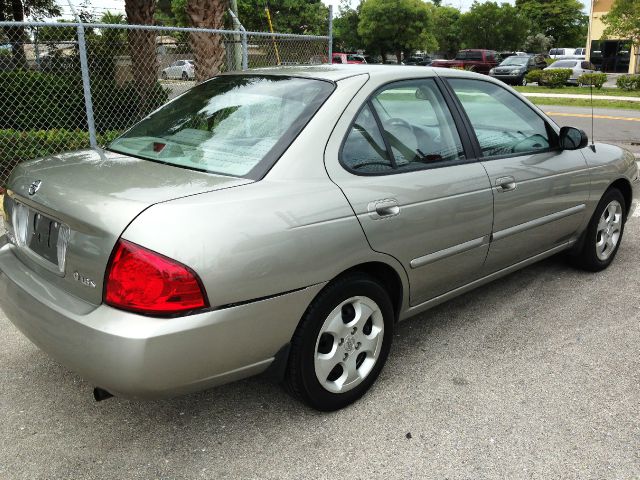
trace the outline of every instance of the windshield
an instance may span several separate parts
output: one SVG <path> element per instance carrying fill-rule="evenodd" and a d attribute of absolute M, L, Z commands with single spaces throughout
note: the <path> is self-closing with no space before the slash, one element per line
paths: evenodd
<path fill-rule="evenodd" d="M 501 66 L 526 66 L 529 60 L 529 57 L 521 56 L 513 56 L 506 58 L 501 64 Z"/>
<path fill-rule="evenodd" d="M 200 84 L 147 117 L 109 145 L 110 150 L 172 165 L 219 174 L 251 178 L 260 178 L 282 154 L 334 89 L 333 84 L 325 81 L 282 76 L 236 75 L 223 75 Z"/>

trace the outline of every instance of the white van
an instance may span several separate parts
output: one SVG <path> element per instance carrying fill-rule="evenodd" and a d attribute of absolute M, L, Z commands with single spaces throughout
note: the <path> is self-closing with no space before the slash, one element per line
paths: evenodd
<path fill-rule="evenodd" d="M 554 59 L 562 57 L 571 56 L 575 55 L 575 49 L 573 48 L 554 48 L 549 51 L 549 54 L 550 58 Z"/>

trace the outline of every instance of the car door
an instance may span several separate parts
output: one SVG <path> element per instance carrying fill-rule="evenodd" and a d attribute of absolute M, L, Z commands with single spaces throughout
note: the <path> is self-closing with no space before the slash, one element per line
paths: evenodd
<path fill-rule="evenodd" d="M 473 79 L 449 79 L 448 82 L 463 108 L 473 129 L 482 158 L 482 164 L 488 173 L 494 193 L 494 223 L 491 243 L 485 267 L 486 273 L 490 273 L 549 250 L 562 248 L 575 240 L 586 213 L 586 203 L 589 196 L 590 180 L 584 156 L 578 151 L 561 151 L 558 146 L 557 128 L 512 92 L 492 82 Z"/>
<path fill-rule="evenodd" d="M 487 254 L 492 221 L 492 195 L 489 180 L 481 164 L 470 159 L 468 139 L 457 132 L 462 120 L 457 113 L 452 114 L 435 78 L 390 83 L 373 92 L 359 92 L 336 127 L 327 147 L 325 160 L 330 177 L 341 189 L 350 203 L 372 248 L 392 256 L 402 263 L 410 282 L 410 304 L 416 305 L 449 291 L 478 277 Z"/>
<path fill-rule="evenodd" d="M 181 77 L 184 66 L 184 61 L 179 60 L 174 63 L 172 74 L 173 78 L 179 79 Z"/>

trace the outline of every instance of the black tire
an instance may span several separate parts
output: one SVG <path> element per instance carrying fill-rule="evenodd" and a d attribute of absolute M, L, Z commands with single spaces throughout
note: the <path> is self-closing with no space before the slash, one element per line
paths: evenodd
<path fill-rule="evenodd" d="M 520 86 L 527 86 L 528 84 L 528 80 L 527 82 L 526 76 L 523 76 L 520 80 L 519 82 Z"/>
<path fill-rule="evenodd" d="M 322 411 L 334 411 L 345 407 L 362 397 L 375 381 L 386 362 L 392 342 L 395 318 L 393 308 L 388 293 L 372 278 L 359 272 L 344 276 L 329 284 L 313 301 L 303 316 L 293 337 L 285 378 L 285 387 L 291 394 L 313 408 Z M 341 393 L 334 393 L 323 387 L 317 377 L 314 362 L 316 351 L 316 345 L 319 340 L 320 331 L 332 311 L 353 297 L 366 297 L 376 303 L 382 314 L 384 326 L 381 348 L 375 364 L 361 382 L 351 389 Z M 336 349 L 346 347 L 336 346 Z"/>
<path fill-rule="evenodd" d="M 183 72 L 182 75 L 182 79 L 183 81 L 187 81 L 189 78 L 187 72 Z"/>
<path fill-rule="evenodd" d="M 615 188 L 611 188 L 605 192 L 597 206 L 584 234 L 579 251 L 570 256 L 571 263 L 576 267 L 587 271 L 596 272 L 606 269 L 613 262 L 623 238 L 624 228 L 626 217 L 626 207 L 624 198 L 621 192 Z M 618 202 L 622 210 L 621 214 L 622 216 L 618 240 L 615 246 L 608 254 L 607 259 L 602 259 L 598 257 L 596 244 L 599 242 L 598 225 L 605 209 L 613 202 Z"/>
<path fill-rule="evenodd" d="M 162 80 L 166 80 L 167 79 L 167 75 L 166 72 L 162 72 L 161 74 L 161 78 Z"/>

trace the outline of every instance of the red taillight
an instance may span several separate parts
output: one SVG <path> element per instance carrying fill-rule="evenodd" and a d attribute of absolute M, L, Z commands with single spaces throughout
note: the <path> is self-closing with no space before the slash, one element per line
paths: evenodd
<path fill-rule="evenodd" d="M 178 262 L 125 240 L 119 240 L 112 256 L 107 270 L 104 299 L 106 303 L 114 307 L 141 313 L 166 315 L 208 307 L 205 293 L 196 274 L 189 268 Z"/>

